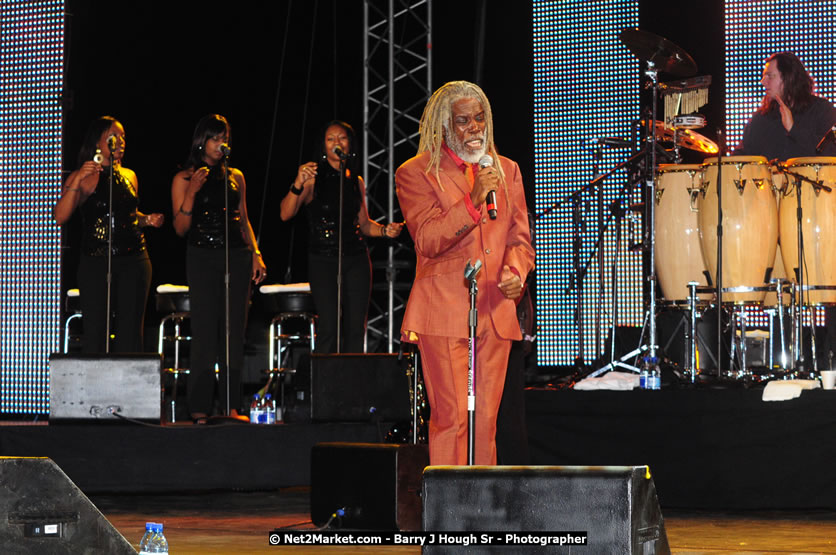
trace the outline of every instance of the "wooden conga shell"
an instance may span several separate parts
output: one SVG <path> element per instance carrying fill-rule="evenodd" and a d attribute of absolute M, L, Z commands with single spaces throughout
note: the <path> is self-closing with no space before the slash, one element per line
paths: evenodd
<path fill-rule="evenodd" d="M 722 158 L 723 255 L 723 288 L 744 287 L 761 287 L 768 284 L 764 282 L 767 269 L 773 267 L 778 240 L 778 217 L 776 203 L 772 193 L 772 178 L 767 160 L 759 156 L 734 156 Z M 717 276 L 717 158 L 706 159 L 702 180 L 704 195 L 700 195 L 698 206 L 698 219 L 703 256 L 711 276 Z M 723 294 L 723 300 L 729 302 L 762 302 L 766 294 L 766 290 Z"/>
<path fill-rule="evenodd" d="M 696 200 L 701 186 L 701 165 L 696 164 L 686 165 L 665 164 L 658 167 L 656 186 L 657 192 L 657 205 L 655 210 L 656 230 L 656 251 L 655 264 L 657 276 L 665 299 L 673 301 L 688 299 L 688 282 L 695 281 L 702 285 L 707 285 L 699 235 Z M 711 295 L 702 294 L 699 298 L 710 299 Z"/>
<path fill-rule="evenodd" d="M 805 157 L 788 160 L 786 166 L 788 170 L 808 177 L 834 190 L 829 193 L 823 189 L 817 193 L 811 183 L 801 182 L 802 228 L 805 272 L 803 281 L 805 286 L 836 286 L 836 157 Z M 779 220 L 781 243 L 781 251 L 787 275 L 796 281 L 798 260 L 797 219 L 796 210 L 798 205 L 795 179 L 787 175 L 787 190 L 781 201 Z M 820 291 L 812 290 L 805 294 L 805 300 L 813 304 L 836 304 L 836 291 Z"/>

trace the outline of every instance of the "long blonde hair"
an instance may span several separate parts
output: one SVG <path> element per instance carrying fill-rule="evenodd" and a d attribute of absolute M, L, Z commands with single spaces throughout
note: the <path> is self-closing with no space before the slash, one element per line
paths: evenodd
<path fill-rule="evenodd" d="M 452 104 L 464 98 L 474 98 L 480 103 L 485 113 L 486 124 L 485 129 L 485 137 L 486 153 L 493 158 L 495 167 L 506 194 L 506 205 L 509 201 L 508 192 L 504 174 L 494 142 L 492 114 L 490 104 L 485 94 L 480 87 L 475 84 L 465 81 L 453 81 L 445 84 L 433 93 L 424 109 L 419 125 L 420 138 L 418 150 L 418 155 L 429 150 L 430 156 L 425 172 L 433 172 L 440 188 L 444 190 L 439 177 L 439 169 L 445 129 L 449 129 L 452 122 Z"/>

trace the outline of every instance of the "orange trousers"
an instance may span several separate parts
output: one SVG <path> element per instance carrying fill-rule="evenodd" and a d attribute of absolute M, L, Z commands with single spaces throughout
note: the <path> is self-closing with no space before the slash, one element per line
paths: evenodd
<path fill-rule="evenodd" d="M 431 465 L 467 465 L 468 410 L 467 396 L 468 390 L 468 340 L 464 339 L 426 335 L 419 335 L 418 344 L 422 359 L 423 376 L 431 412 L 429 427 L 429 449 Z M 475 428 L 474 463 L 481 465 L 496 465 L 496 420 L 503 389 L 511 341 L 498 337 L 490 320 L 485 318 L 487 325 L 477 328 L 476 378 L 475 383 Z"/>

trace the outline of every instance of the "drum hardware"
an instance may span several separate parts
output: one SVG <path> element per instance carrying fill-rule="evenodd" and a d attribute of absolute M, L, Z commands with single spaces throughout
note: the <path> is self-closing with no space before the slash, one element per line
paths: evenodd
<path fill-rule="evenodd" d="M 793 305 L 798 305 L 793 314 L 793 344 L 795 352 L 794 374 L 805 377 L 811 376 L 815 377 L 818 373 L 815 343 L 815 321 L 809 301 L 809 287 L 805 286 L 806 255 L 804 249 L 804 235 L 803 198 L 802 183 L 806 182 L 812 186 L 815 198 L 819 196 L 822 189 L 829 193 L 833 190 L 819 178 L 822 165 L 816 158 L 797 158 L 789 161 L 785 165 L 776 160 L 769 162 L 787 176 L 787 184 L 785 195 L 790 198 L 794 187 L 796 205 L 795 210 L 797 262 L 796 284 L 799 298 L 793 291 L 792 299 Z M 811 314 L 811 348 L 813 363 L 812 374 L 804 368 L 804 353 L 801 347 L 802 329 L 802 318 L 806 307 Z M 815 170 L 816 175 L 815 180 L 793 169 L 809 166 Z M 804 303 L 804 294 L 806 290 L 808 297 L 808 302 Z M 787 210 L 791 210 L 790 206 L 785 203 L 781 205 Z M 820 251 L 823 245 L 817 243 Z"/>
<path fill-rule="evenodd" d="M 696 325 L 698 296 L 697 295 L 697 288 L 700 284 L 696 281 L 691 281 L 688 283 L 689 293 L 688 299 L 689 303 L 689 327 L 688 334 L 689 356 L 688 360 L 689 366 L 686 370 L 690 376 L 690 380 L 693 385 L 696 381 L 696 376 L 698 372 L 697 361 L 697 329 Z"/>
<path fill-rule="evenodd" d="M 835 125 L 828 130 L 822 138 L 817 145 L 815 149 L 816 153 L 821 153 L 824 148 L 829 141 L 836 142 L 836 125 Z"/>
<path fill-rule="evenodd" d="M 571 202 L 573 217 L 573 271 L 570 277 L 570 283 L 566 290 L 567 294 L 574 290 L 576 299 L 575 322 L 578 335 L 578 355 L 575 360 L 576 366 L 583 367 L 585 359 L 584 354 L 583 305 L 583 283 L 593 260 L 601 251 L 605 230 L 613 219 L 612 211 L 607 221 L 603 220 L 603 180 L 622 169 L 637 166 L 647 153 L 643 151 L 634 154 L 629 158 L 617 164 L 609 170 L 601 174 L 597 174 L 597 159 L 595 169 L 595 178 L 576 191 L 557 201 L 535 217 L 537 221 L 549 215 L 565 204 Z M 592 252 L 585 262 L 580 260 L 581 246 L 581 235 L 582 229 L 585 225 L 580 215 L 581 196 L 586 192 L 590 191 L 597 186 L 599 187 L 598 198 L 599 220 L 599 236 Z M 600 325 L 596 325 L 596 355 L 602 354 L 598 351 L 600 344 Z M 630 188 L 626 192 L 629 199 Z M 596 317 L 600 319 L 600 309 Z M 598 149 L 602 143 L 598 142 Z M 628 183 L 631 188 L 633 183 Z"/>
<path fill-rule="evenodd" d="M 700 193 L 704 198 L 705 194 L 705 189 L 702 187 L 692 187 L 687 189 L 690 200 L 689 204 L 691 212 L 698 212 L 697 203 Z"/>
<path fill-rule="evenodd" d="M 730 356 L 728 377 L 735 379 L 747 379 L 752 377 L 747 362 L 747 346 L 746 342 L 747 334 L 747 328 L 748 306 L 744 302 L 738 305 L 734 305 L 734 309 L 731 311 L 730 342 Z M 740 354 L 740 358 L 737 371 L 735 371 L 735 353 L 737 350 Z M 738 292 L 734 289 L 749 289 L 747 288 L 728 288 L 725 292 Z M 740 337 L 738 340 L 738 326 L 740 331 Z"/>
<path fill-rule="evenodd" d="M 657 344 L 656 315 L 655 237 L 656 227 L 655 217 L 656 195 L 657 144 L 656 136 L 657 119 L 657 104 L 659 93 L 658 71 L 662 71 L 681 76 L 692 76 L 696 71 L 696 65 L 691 57 L 683 50 L 666 39 L 639 29 L 623 29 L 620 34 L 621 42 L 639 59 L 646 62 L 647 67 L 644 74 L 649 79 L 649 87 L 652 92 L 651 121 L 647 128 L 647 136 L 645 152 L 649 154 L 645 159 L 647 198 L 651 199 L 649 203 L 649 265 L 651 274 L 648 278 L 649 290 L 649 301 L 645 319 L 648 325 L 649 335 L 648 345 L 641 344 L 637 349 L 621 358 L 617 363 L 614 359 L 614 352 L 611 352 L 611 362 L 589 375 L 594 376 L 618 366 L 627 366 L 623 362 L 646 350 L 651 357 L 656 356 Z M 631 366 L 632 371 L 639 370 Z"/>
<path fill-rule="evenodd" d="M 705 127 L 706 123 L 705 117 L 699 114 L 691 114 L 689 115 L 681 115 L 673 117 L 670 121 L 670 126 L 677 130 L 698 129 Z"/>

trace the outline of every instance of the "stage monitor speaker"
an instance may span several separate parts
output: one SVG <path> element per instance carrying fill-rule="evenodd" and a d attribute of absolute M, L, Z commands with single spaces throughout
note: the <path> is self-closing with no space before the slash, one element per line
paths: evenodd
<path fill-rule="evenodd" d="M 71 419 L 91 419 L 105 421 L 115 421 L 119 419 L 114 413 L 126 418 L 143 420 L 160 421 L 162 399 L 161 358 L 159 354 L 81 355 L 51 354 L 50 359 L 50 420 Z"/>
<path fill-rule="evenodd" d="M 398 421 L 411 419 L 409 388 L 413 357 L 408 354 L 346 354 L 328 355 L 312 354 L 311 359 L 311 420 L 316 421 Z"/>
<path fill-rule="evenodd" d="M 653 554 L 670 552 L 663 520 L 652 478 L 647 467 L 599 466 L 592 467 L 556 466 L 433 466 L 425 469 L 423 480 L 423 530 L 428 532 L 445 531 L 470 532 L 587 532 L 587 546 L 577 546 L 578 551 L 593 553 L 624 554 L 636 553 Z M 431 546 L 425 553 L 440 553 L 467 552 L 467 547 Z M 484 553 L 506 553 L 508 547 L 482 547 Z M 541 552 L 569 552 L 553 545 Z"/>
<path fill-rule="evenodd" d="M 421 500 L 420 496 L 422 471 L 429 463 L 428 445 L 419 444 L 319 443 L 313 447 L 311 457 L 311 519 L 318 526 L 323 526 L 338 509 L 343 509 L 345 513 L 340 523 L 343 528 L 416 531 L 421 529 Z"/>
<path fill-rule="evenodd" d="M 79 553 L 109 555 L 129 554 L 136 555 L 136 550 L 107 520 L 61 469 L 52 460 L 45 458 L 0 457 L 0 543 L 3 553 L 28 554 L 74 555 Z"/>

